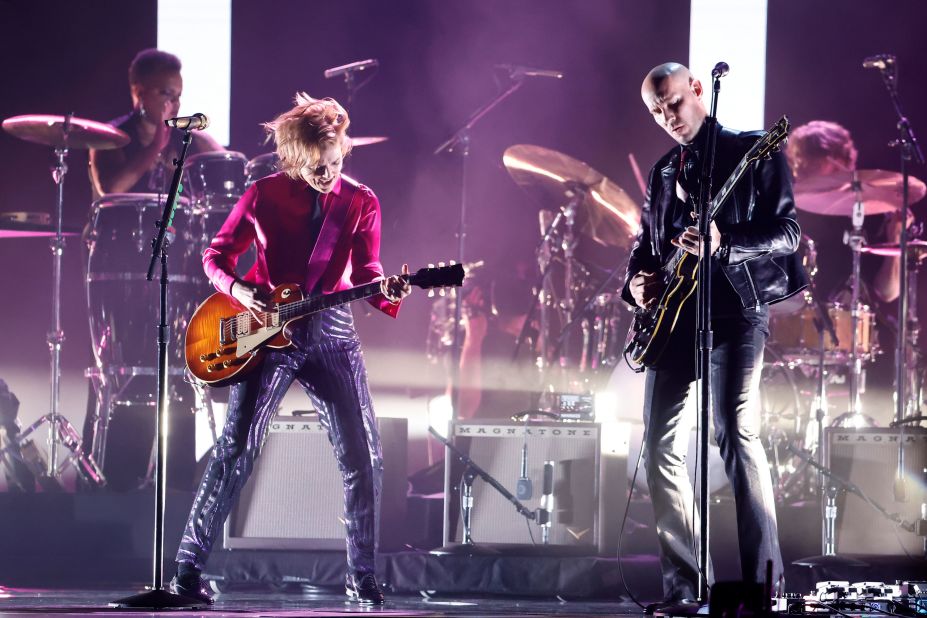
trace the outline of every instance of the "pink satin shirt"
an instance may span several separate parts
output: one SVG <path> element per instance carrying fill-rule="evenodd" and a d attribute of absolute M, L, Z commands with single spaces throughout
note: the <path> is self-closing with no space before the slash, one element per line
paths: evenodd
<path fill-rule="evenodd" d="M 233 283 L 238 279 L 235 269 L 239 256 L 255 243 L 257 256 L 255 264 L 241 279 L 268 290 L 285 283 L 300 283 L 305 291 L 312 291 L 319 283 L 322 293 L 327 294 L 382 279 L 384 274 L 379 255 L 381 236 L 381 213 L 378 199 L 368 187 L 342 175 L 330 193 L 322 195 L 319 201 L 323 219 L 317 241 L 312 246 L 310 230 L 316 194 L 305 181 L 292 179 L 281 172 L 256 181 L 238 201 L 203 256 L 203 267 L 210 281 L 219 291 L 229 294 Z M 398 314 L 399 304 L 392 304 L 381 294 L 368 299 L 371 304 L 392 317 Z"/>

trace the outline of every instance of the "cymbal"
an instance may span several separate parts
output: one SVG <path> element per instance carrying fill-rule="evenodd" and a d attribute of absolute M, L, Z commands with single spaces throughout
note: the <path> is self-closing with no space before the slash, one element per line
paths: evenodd
<path fill-rule="evenodd" d="M 66 141 L 63 132 L 65 117 L 57 115 L 37 115 L 31 114 L 8 118 L 2 122 L 3 129 L 14 136 L 23 140 L 57 148 L 86 149 L 90 148 L 100 150 L 120 148 L 130 143 L 130 137 L 124 132 L 108 124 L 76 117 L 71 117 Z"/>
<path fill-rule="evenodd" d="M 834 216 L 851 216 L 856 199 L 856 193 L 853 189 L 853 171 L 848 171 L 812 177 L 796 182 L 794 188 L 796 205 L 799 209 L 818 214 Z M 902 185 L 903 179 L 900 173 L 877 169 L 857 171 L 866 215 L 888 213 L 900 209 L 902 201 Z M 927 185 L 922 181 L 914 177 L 909 177 L 909 203 L 913 204 L 922 199 L 927 191 Z"/>
<path fill-rule="evenodd" d="M 365 136 L 363 137 L 351 137 L 352 147 L 371 145 L 387 141 L 389 138 L 385 136 Z"/>
<path fill-rule="evenodd" d="M 896 243 L 883 243 L 881 244 L 873 244 L 862 247 L 861 252 L 883 257 L 898 257 L 900 254 L 900 246 Z M 918 239 L 912 239 L 907 242 L 907 249 L 910 254 L 916 255 L 918 259 L 924 259 L 927 255 L 927 241 Z"/>
<path fill-rule="evenodd" d="M 533 145 L 515 145 L 507 148 L 503 156 L 503 162 L 513 180 L 523 189 L 537 198 L 543 203 L 556 202 L 558 206 L 563 205 L 579 191 L 583 193 L 578 222 L 581 231 L 600 244 L 619 247 L 629 247 L 632 243 L 640 222 L 640 209 L 633 199 L 615 183 L 585 163 L 556 151 Z"/>
<path fill-rule="evenodd" d="M 47 213 L 25 212 L 14 212 L 10 213 L 0 213 L 0 238 L 51 237 L 57 236 L 55 226 L 50 223 L 52 217 Z M 77 236 L 80 232 L 77 228 L 62 227 L 62 236 Z"/>

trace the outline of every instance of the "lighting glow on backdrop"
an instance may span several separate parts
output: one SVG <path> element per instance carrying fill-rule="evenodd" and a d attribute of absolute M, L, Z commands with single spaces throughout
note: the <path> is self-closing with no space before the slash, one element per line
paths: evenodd
<path fill-rule="evenodd" d="M 158 0 L 158 13 L 157 47 L 174 54 L 182 59 L 183 67 L 184 87 L 179 115 L 188 115 L 204 112 L 210 119 L 209 133 L 223 145 L 230 144 L 231 52 L 231 32 L 232 0 L 199 0 L 192 2 L 185 0 Z"/>
<path fill-rule="evenodd" d="M 689 68 L 702 82 L 705 89 L 703 99 L 709 105 L 711 93 L 711 71 L 717 62 L 724 61 L 730 65 L 730 74 L 723 78 L 718 106 L 718 119 L 721 124 L 739 130 L 754 130 L 765 127 L 764 110 L 766 73 L 767 21 L 767 0 L 691 0 Z"/>

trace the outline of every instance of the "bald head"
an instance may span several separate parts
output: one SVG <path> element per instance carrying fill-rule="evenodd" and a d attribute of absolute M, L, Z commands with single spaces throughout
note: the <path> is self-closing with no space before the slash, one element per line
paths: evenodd
<path fill-rule="evenodd" d="M 688 68 L 678 63 L 670 62 L 656 66 L 648 72 L 641 85 L 641 97 L 654 119 L 673 139 L 682 144 L 687 144 L 695 138 L 707 115 L 707 111 L 701 98 L 702 84 L 692 76 Z"/>
<path fill-rule="evenodd" d="M 641 87 L 641 93 L 644 98 L 645 93 L 652 92 L 667 80 L 683 80 L 689 84 L 693 79 L 688 68 L 680 63 L 672 62 L 668 62 L 657 66 L 650 70 L 643 80 Z"/>

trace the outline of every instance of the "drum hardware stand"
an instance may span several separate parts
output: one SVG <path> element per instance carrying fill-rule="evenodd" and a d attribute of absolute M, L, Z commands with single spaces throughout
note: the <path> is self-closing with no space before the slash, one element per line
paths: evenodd
<path fill-rule="evenodd" d="M 877 67 L 898 119 L 896 127 L 899 133 L 899 138 L 893 141 L 888 145 L 899 148 L 902 179 L 902 201 L 900 214 L 901 228 L 899 243 L 900 267 L 899 279 L 898 322 L 895 356 L 895 382 L 897 391 L 894 423 L 900 424 L 903 432 L 907 403 L 905 377 L 905 364 L 907 336 L 908 298 L 908 283 L 907 279 L 908 261 L 908 227 L 907 222 L 909 210 L 909 162 L 913 159 L 916 164 L 924 165 L 925 158 L 908 118 L 903 113 L 897 89 L 898 65 L 894 56 L 885 55 L 885 59 Z M 894 490 L 896 500 L 904 502 L 905 498 L 904 439 L 899 439 L 899 445 Z"/>
<path fill-rule="evenodd" d="M 174 162 L 175 169 L 156 236 L 152 243 L 152 251 L 147 272 L 147 281 L 153 280 L 156 265 L 160 262 L 160 290 L 158 338 L 158 401 L 157 424 L 157 466 L 155 476 L 155 523 L 153 567 L 153 583 L 150 591 L 113 601 L 110 606 L 130 608 L 187 608 L 202 607 L 202 602 L 163 590 L 163 566 L 164 510 L 166 499 L 166 475 L 168 412 L 168 355 L 169 327 L 167 323 L 168 288 L 169 281 L 167 263 L 167 254 L 172 235 L 170 228 L 179 192 L 185 158 L 193 137 L 191 129 L 185 129 L 183 137 L 183 144 L 179 157 Z"/>
<path fill-rule="evenodd" d="M 20 446 L 27 436 L 46 423 L 49 427 L 48 440 L 49 453 L 46 471 L 46 475 L 56 480 L 67 466 L 73 464 L 78 472 L 85 480 L 98 486 L 105 485 L 105 478 L 91 455 L 83 453 L 81 439 L 73 426 L 60 412 L 61 348 L 65 338 L 61 323 L 61 282 L 62 260 L 65 243 L 62 231 L 64 194 L 63 187 L 67 170 L 68 140 L 73 112 L 66 114 L 62 128 L 63 146 L 55 148 L 56 161 L 52 171 L 52 177 L 57 189 L 55 218 L 56 234 L 50 243 L 53 256 L 52 296 L 53 300 L 53 330 L 48 333 L 47 339 L 51 355 L 51 411 L 26 428 L 16 439 Z M 59 443 L 69 449 L 72 454 L 59 467 L 58 458 Z"/>
<path fill-rule="evenodd" d="M 532 296 L 532 301 L 521 329 L 516 339 L 511 359 L 514 363 L 518 359 L 522 346 L 528 337 L 535 314 L 540 306 L 540 324 L 538 341 L 533 342 L 538 364 L 546 363 L 546 359 L 540 351 L 539 343 L 546 334 L 548 317 L 546 308 L 548 299 L 545 287 L 545 283 L 551 268 L 554 262 L 550 245 L 550 240 L 556 229 L 564 218 L 564 211 L 561 207 L 553 219 L 543 232 L 541 240 L 536 247 L 535 252 L 539 268 L 539 274 L 533 289 L 538 291 Z"/>
<path fill-rule="evenodd" d="M 462 127 L 435 149 L 434 155 L 459 150 L 461 163 L 461 176 L 460 207 L 457 234 L 457 263 L 466 263 L 465 252 L 467 230 L 466 221 L 468 197 L 467 187 L 469 179 L 469 157 L 471 141 L 471 132 L 474 126 L 492 110 L 522 87 L 525 75 L 512 75 L 511 85 L 475 111 L 468 119 Z M 462 341 L 461 333 L 462 307 L 462 294 L 456 294 L 454 309 L 454 334 L 451 360 L 452 364 L 451 379 L 452 392 L 454 393 L 452 420 L 456 420 L 460 407 L 458 386 L 460 382 L 459 370 Z"/>
<path fill-rule="evenodd" d="M 859 354 L 859 330 L 861 307 L 860 295 L 861 289 L 861 252 L 866 243 L 865 233 L 862 226 L 865 218 L 865 206 L 862 199 L 861 185 L 856 171 L 854 169 L 852 187 L 856 195 L 852 216 L 852 229 L 844 234 L 844 243 L 848 245 L 852 253 L 851 296 L 850 306 L 851 312 L 851 344 L 848 362 L 850 371 L 849 410 L 835 419 L 834 426 L 857 427 L 874 426 L 874 421 L 862 412 L 861 394 L 863 389 L 863 378 L 862 359 Z"/>

